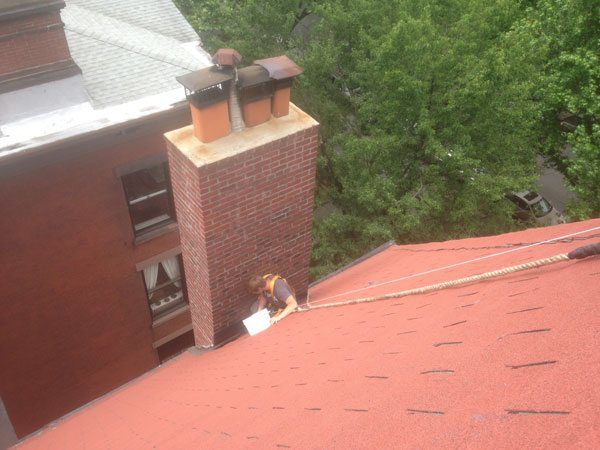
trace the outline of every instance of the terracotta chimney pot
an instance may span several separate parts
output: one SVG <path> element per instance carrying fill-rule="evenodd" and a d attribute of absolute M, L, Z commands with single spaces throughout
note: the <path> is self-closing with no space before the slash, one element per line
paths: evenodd
<path fill-rule="evenodd" d="M 186 88 L 186 96 L 189 100 L 193 124 L 194 134 L 200 141 L 207 143 L 228 135 L 230 131 L 229 110 L 228 106 L 229 92 L 233 78 L 232 70 L 222 69 L 213 66 L 175 78 Z"/>
<path fill-rule="evenodd" d="M 281 117 L 289 114 L 289 108 L 291 89 L 295 77 L 303 72 L 303 69 L 298 66 L 289 58 L 285 54 L 277 57 L 257 60 L 254 63 L 264 68 L 268 71 L 269 75 L 274 81 L 274 94 L 272 98 L 272 113 L 274 117 Z"/>
<path fill-rule="evenodd" d="M 240 101 L 242 105 L 242 112 L 245 123 L 247 127 L 252 127 L 268 121 L 271 117 L 271 100 L 273 93 L 273 83 L 266 69 L 257 65 L 253 65 L 238 70 L 238 88 Z"/>
<path fill-rule="evenodd" d="M 272 115 L 278 118 L 289 114 L 289 105 L 291 97 L 291 87 L 293 82 L 291 79 L 289 83 L 284 85 L 277 83 L 275 85 L 275 89 L 273 97 L 271 106 L 272 110 Z"/>

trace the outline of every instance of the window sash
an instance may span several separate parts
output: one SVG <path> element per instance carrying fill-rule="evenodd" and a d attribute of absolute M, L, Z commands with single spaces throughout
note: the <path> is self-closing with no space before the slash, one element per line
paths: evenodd
<path fill-rule="evenodd" d="M 157 265 L 159 272 L 157 276 L 162 282 L 149 289 L 148 289 L 145 278 L 144 279 L 146 294 L 150 312 L 153 322 L 188 304 L 188 301 L 185 289 L 185 276 L 183 271 L 181 254 L 165 257 L 152 263 Z M 179 275 L 175 278 L 165 280 L 164 275 L 168 277 L 172 270 L 167 271 L 162 261 L 168 260 L 174 256 L 176 256 L 177 263 L 179 268 Z M 142 276 L 144 277 L 143 271 Z"/>
<path fill-rule="evenodd" d="M 137 238 L 176 221 L 175 210 L 172 197 L 168 167 L 167 163 L 163 162 L 156 165 L 143 168 L 124 174 L 121 179 L 128 208 L 134 234 Z M 135 172 L 150 172 L 137 174 Z M 151 182 L 153 178 L 155 183 Z"/>
<path fill-rule="evenodd" d="M 169 285 L 174 284 L 174 283 L 182 280 L 182 277 L 178 277 L 178 278 L 171 280 L 168 281 L 157 286 L 150 290 L 148 290 L 148 294 L 151 294 Z"/>
<path fill-rule="evenodd" d="M 170 298 L 172 296 L 167 296 L 162 298 L 154 300 L 155 301 L 150 301 L 149 304 L 152 305 L 158 304 L 165 300 Z M 180 293 L 181 294 L 178 298 L 178 300 L 184 301 L 183 295 L 183 291 L 181 289 L 176 293 Z"/>
<path fill-rule="evenodd" d="M 123 177 L 122 180 L 128 202 L 146 196 L 163 189 L 168 189 L 168 165 L 165 163 L 158 166 L 134 172 Z M 157 181 L 156 177 L 162 178 Z"/>
<path fill-rule="evenodd" d="M 184 296 L 183 291 L 180 290 L 177 297 L 173 298 L 169 297 L 166 297 L 149 304 L 153 320 L 155 320 L 165 315 L 178 308 L 187 304 Z M 159 304 L 166 300 L 167 300 L 167 303 L 163 305 Z"/>
<path fill-rule="evenodd" d="M 129 201 L 129 205 L 133 205 L 146 200 L 150 199 L 159 195 L 167 194 L 168 192 L 168 188 L 167 190 L 166 188 L 161 190 L 144 195 Z"/>
<path fill-rule="evenodd" d="M 171 216 L 167 214 L 162 214 L 162 215 L 152 218 L 134 225 L 134 229 L 136 232 L 136 234 L 156 225 L 168 221 L 172 220 Z"/>

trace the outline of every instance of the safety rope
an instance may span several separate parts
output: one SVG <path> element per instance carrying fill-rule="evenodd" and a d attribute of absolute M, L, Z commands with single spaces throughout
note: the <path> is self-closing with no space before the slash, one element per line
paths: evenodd
<path fill-rule="evenodd" d="M 374 296 L 324 304 L 312 305 L 298 309 L 299 313 L 317 309 L 341 306 L 360 303 L 367 303 L 394 298 L 398 298 L 413 295 L 422 294 L 481 281 L 521 271 L 545 266 L 570 259 L 567 254 L 560 254 L 546 258 L 540 259 L 526 263 L 508 267 L 460 279 L 433 284 L 427 286 Z"/>
<path fill-rule="evenodd" d="M 441 267 L 436 268 L 422 272 L 409 275 L 383 282 L 370 285 L 369 286 L 355 289 L 337 294 L 311 302 L 311 306 L 317 303 L 321 303 L 334 298 L 350 295 L 361 291 L 368 290 L 388 284 L 392 284 L 412 278 L 421 276 L 472 263 L 516 252 L 551 243 L 598 230 L 600 230 L 600 225 L 592 228 L 541 241 L 529 244 L 522 247 L 514 248 L 500 252 L 482 256 Z"/>

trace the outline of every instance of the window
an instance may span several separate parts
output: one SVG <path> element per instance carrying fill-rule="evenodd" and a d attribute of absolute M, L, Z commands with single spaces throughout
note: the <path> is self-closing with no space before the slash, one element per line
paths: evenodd
<path fill-rule="evenodd" d="M 521 210 L 529 211 L 528 204 L 522 199 L 518 196 L 512 194 L 508 194 L 510 195 L 507 195 L 507 198 L 517 205 Z"/>
<path fill-rule="evenodd" d="M 175 217 L 168 173 L 167 162 L 139 170 L 122 176 L 122 180 L 133 226 L 136 237 L 147 233 L 175 221 Z"/>
<path fill-rule="evenodd" d="M 531 205 L 534 215 L 539 218 L 544 216 L 548 214 L 552 211 L 552 207 L 545 198 L 542 197 L 539 201 Z"/>
<path fill-rule="evenodd" d="M 184 279 L 181 269 L 181 256 L 177 255 L 165 259 L 155 264 L 150 265 L 143 269 L 143 274 L 149 303 L 153 319 L 157 319 L 187 303 L 183 292 Z"/>
<path fill-rule="evenodd" d="M 524 197 L 526 200 L 531 201 L 537 198 L 538 196 L 539 195 L 535 192 L 529 192 L 525 194 Z"/>

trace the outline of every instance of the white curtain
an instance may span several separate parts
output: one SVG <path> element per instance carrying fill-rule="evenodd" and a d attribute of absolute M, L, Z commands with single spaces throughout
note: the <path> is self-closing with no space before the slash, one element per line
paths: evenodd
<path fill-rule="evenodd" d="M 172 257 L 162 261 L 161 263 L 170 280 L 176 279 L 180 277 L 180 273 L 179 264 L 177 256 Z M 181 287 L 181 281 L 177 281 L 174 283 L 177 287 Z"/>
<path fill-rule="evenodd" d="M 144 276 L 146 287 L 148 291 L 152 290 L 157 285 L 158 273 L 159 266 L 156 264 L 143 269 Z M 151 298 L 153 294 L 151 292 L 148 297 Z"/>

